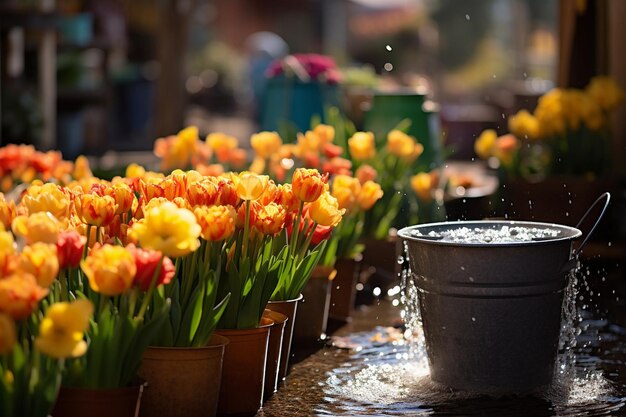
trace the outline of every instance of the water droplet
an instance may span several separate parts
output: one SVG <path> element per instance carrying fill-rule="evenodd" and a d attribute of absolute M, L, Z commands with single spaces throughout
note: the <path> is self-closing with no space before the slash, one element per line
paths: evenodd
<path fill-rule="evenodd" d="M 390 45 L 386 45 L 386 50 L 388 51 L 392 51 L 392 47 Z"/>
<path fill-rule="evenodd" d="M 475 319 L 477 318 L 473 317 L 470 319 L 474 322 L 477 320 Z"/>
<path fill-rule="evenodd" d="M 470 19 L 470 15 L 468 14 L 466 14 L 465 17 L 468 22 Z"/>
<path fill-rule="evenodd" d="M 393 70 L 393 64 L 392 64 L 388 62 L 384 64 L 384 69 L 389 72 Z"/>

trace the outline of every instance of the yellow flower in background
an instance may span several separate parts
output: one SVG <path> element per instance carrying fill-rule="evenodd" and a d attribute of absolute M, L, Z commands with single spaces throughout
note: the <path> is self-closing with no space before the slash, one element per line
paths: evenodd
<path fill-rule="evenodd" d="M 429 173 L 421 172 L 411 177 L 410 182 L 411 187 L 420 200 L 428 202 L 432 200 L 432 189 L 434 188 L 433 179 Z"/>
<path fill-rule="evenodd" d="M 341 220 L 345 210 L 339 208 L 338 200 L 328 192 L 324 192 L 319 198 L 309 205 L 309 215 L 318 225 L 333 227 L 337 226 Z"/>
<path fill-rule="evenodd" d="M 24 272 L 18 272 L 0 279 L 0 313 L 4 312 L 16 320 L 23 320 L 30 316 L 41 300 L 48 294 L 48 290 L 40 287 L 33 276 Z"/>
<path fill-rule="evenodd" d="M 366 160 L 374 158 L 376 154 L 375 142 L 374 138 L 374 134 L 370 132 L 356 132 L 348 141 L 349 148 L 351 156 L 356 160 Z"/>
<path fill-rule="evenodd" d="M 332 126 L 323 124 L 319 124 L 312 130 L 318 137 L 322 144 L 333 142 L 335 137 L 335 128 Z"/>
<path fill-rule="evenodd" d="M 370 180 L 376 180 L 378 174 L 376 170 L 372 166 L 367 164 L 362 164 L 356 171 L 355 175 L 358 180 L 362 184 Z"/>
<path fill-rule="evenodd" d="M 229 205 L 227 206 L 199 206 L 194 209 L 194 214 L 198 223 L 202 229 L 201 234 L 202 238 L 208 241 L 219 241 L 224 240 L 231 236 L 235 230 L 236 213 L 233 207 Z"/>
<path fill-rule="evenodd" d="M 560 135 L 564 133 L 566 129 L 566 118 L 564 106 L 565 95 L 564 90 L 556 88 L 550 91 L 539 98 L 537 106 L 534 113 L 539 125 L 539 137 L 545 137 L 555 135 Z"/>
<path fill-rule="evenodd" d="M 539 123 L 537 119 L 526 110 L 520 110 L 518 113 L 508 118 L 508 128 L 515 136 L 521 139 L 527 139 L 534 140 L 539 138 Z"/>
<path fill-rule="evenodd" d="M 70 199 L 67 193 L 58 185 L 51 183 L 40 184 L 40 182 L 36 182 L 28 188 L 22 198 L 21 203 L 27 210 L 29 214 L 40 212 L 49 212 L 58 219 L 69 217 L 70 205 Z"/>
<path fill-rule="evenodd" d="M 12 261 L 16 252 L 16 246 L 13 237 L 12 233 L 4 230 L 2 225 L 0 223 L 0 277 L 8 275 L 9 271 L 12 269 Z"/>
<path fill-rule="evenodd" d="M 391 130 L 387 136 L 387 146 L 390 153 L 400 158 L 407 159 L 413 159 L 418 156 L 423 152 L 423 146 L 416 142 L 415 138 L 399 130 Z"/>
<path fill-rule="evenodd" d="M 39 334 L 34 342 L 37 349 L 46 355 L 57 359 L 82 356 L 87 351 L 87 343 L 83 340 L 84 334 L 89 329 L 89 321 L 93 313 L 93 306 L 91 302 L 87 300 L 80 299 L 71 303 L 63 302 L 52 304 L 48 309 L 39 327 Z"/>
<path fill-rule="evenodd" d="M 624 91 L 613 78 L 605 76 L 597 76 L 592 78 L 586 89 L 586 91 L 595 102 L 600 106 L 602 110 L 610 110 L 621 104 L 624 99 Z"/>
<path fill-rule="evenodd" d="M 362 186 L 360 192 L 357 197 L 357 202 L 359 206 L 362 210 L 368 210 L 383 196 L 383 192 L 380 185 L 371 180 L 365 182 Z"/>
<path fill-rule="evenodd" d="M 328 175 L 323 176 L 315 169 L 298 168 L 294 172 L 292 178 L 292 191 L 300 201 L 307 202 L 312 202 L 318 199 L 327 187 Z"/>
<path fill-rule="evenodd" d="M 6 314 L 0 313 L 0 355 L 4 355 L 10 353 L 17 341 L 17 336 L 16 331 L 15 324 L 12 318 Z"/>
<path fill-rule="evenodd" d="M 340 208 L 345 209 L 348 211 L 352 210 L 356 204 L 357 198 L 361 191 L 361 184 L 358 179 L 347 175 L 336 175 L 332 183 L 331 195 L 337 199 Z"/>
<path fill-rule="evenodd" d="M 61 226 L 58 220 L 49 212 L 38 212 L 27 216 L 18 216 L 13 220 L 12 227 L 13 232 L 17 235 L 25 238 L 27 244 L 31 244 L 37 242 L 52 243 L 56 243 Z"/>
<path fill-rule="evenodd" d="M 282 140 L 276 132 L 272 132 L 264 131 L 252 135 L 250 141 L 252 147 L 255 151 L 257 155 L 265 159 L 269 158 L 275 153 L 279 150 L 282 144 Z"/>
<path fill-rule="evenodd" d="M 133 255 L 122 246 L 105 244 L 105 245 L 92 249 L 88 256 L 80 262 L 81 268 L 87 277 L 91 288 L 95 292 L 109 296 L 114 296 L 119 295 L 127 291 L 132 285 L 134 277 L 136 273 L 136 267 Z"/>
<path fill-rule="evenodd" d="M 142 178 L 146 175 L 146 171 L 144 167 L 140 165 L 135 163 L 132 163 L 127 166 L 125 173 L 126 178 Z"/>
<path fill-rule="evenodd" d="M 90 168 L 89 160 L 83 155 L 81 155 L 76 158 L 73 171 L 72 176 L 75 180 L 81 180 L 87 178 L 93 177 L 93 174 Z"/>
<path fill-rule="evenodd" d="M 300 133 L 297 134 L 297 138 L 296 153 L 300 158 L 304 157 L 307 153 L 311 153 L 315 154 L 319 153 L 322 143 L 320 137 L 313 131 L 308 130 L 304 134 Z"/>
<path fill-rule="evenodd" d="M 59 264 L 57 254 L 57 248 L 55 244 L 50 244 L 39 242 L 25 246 L 20 255 L 18 265 L 19 270 L 26 272 L 34 276 L 39 286 L 47 289 L 55 280 L 59 271 Z"/>
<path fill-rule="evenodd" d="M 166 202 L 157 206 L 145 211 L 145 218 L 133 224 L 129 230 L 129 236 L 140 244 L 144 248 L 162 252 L 165 256 L 172 257 L 184 256 L 196 250 L 200 243 L 198 239 L 202 230 L 198 224 L 193 213 L 187 209 L 177 207 L 173 202 Z"/>
<path fill-rule="evenodd" d="M 101 227 L 110 224 L 113 220 L 118 208 L 118 205 L 113 197 L 107 195 L 103 196 L 95 194 L 83 194 L 75 197 L 75 207 L 77 216 L 81 219 L 81 221 L 88 225 Z"/>
<path fill-rule="evenodd" d="M 493 155 L 493 151 L 497 137 L 496 131 L 492 129 L 484 130 L 474 143 L 474 151 L 479 157 L 483 159 L 487 159 Z"/>
<path fill-rule="evenodd" d="M 266 169 L 267 164 L 266 159 L 263 158 L 259 156 L 255 156 L 249 168 L 249 172 L 250 171 L 257 174 L 262 174 Z"/>
<path fill-rule="evenodd" d="M 6 229 L 10 229 L 12 222 L 16 215 L 16 207 L 15 203 L 11 200 L 6 200 L 3 194 L 0 192 L 0 224 Z"/>
<path fill-rule="evenodd" d="M 251 201 L 259 199 L 265 191 L 269 182 L 269 176 L 265 175 L 260 175 L 253 173 L 244 171 L 237 176 L 235 182 L 236 190 L 238 195 L 242 200 Z"/>
<path fill-rule="evenodd" d="M 238 147 L 238 140 L 234 137 L 221 132 L 215 132 L 208 135 L 205 141 L 208 146 L 218 155 L 218 158 L 225 153 L 235 149 Z"/>

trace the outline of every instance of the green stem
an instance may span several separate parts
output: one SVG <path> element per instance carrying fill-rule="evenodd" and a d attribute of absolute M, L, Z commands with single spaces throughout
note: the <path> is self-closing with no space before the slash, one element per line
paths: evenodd
<path fill-rule="evenodd" d="M 297 242 L 299 233 L 299 229 L 304 207 L 304 201 L 301 201 L 300 204 L 297 217 L 292 229 L 293 230 L 292 235 L 292 240 L 291 245 L 293 245 L 293 247 L 291 247 L 291 253 L 295 254 L 297 249 Z"/>
<path fill-rule="evenodd" d="M 85 244 L 82 258 L 85 259 L 87 255 L 90 238 L 91 229 L 91 225 L 87 224 L 86 235 L 86 242 Z"/>
<path fill-rule="evenodd" d="M 249 236 L 250 220 L 250 215 L 251 205 L 250 200 L 246 200 L 245 202 L 246 206 L 245 220 L 244 227 L 243 244 L 247 245 L 244 254 L 243 258 L 247 257 L 245 255 L 249 255 L 249 244 L 248 240 Z"/>

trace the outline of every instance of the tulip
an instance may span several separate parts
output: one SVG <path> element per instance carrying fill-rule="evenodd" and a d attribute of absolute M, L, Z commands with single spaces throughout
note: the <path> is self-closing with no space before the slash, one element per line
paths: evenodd
<path fill-rule="evenodd" d="M 89 329 L 89 320 L 93 313 L 93 306 L 91 302 L 82 298 L 71 303 L 65 302 L 55 303 L 49 307 L 39 327 L 39 334 L 35 340 L 35 345 L 37 349 L 46 355 L 58 359 L 83 356 L 87 349 L 87 343 L 83 340 L 84 334 Z"/>
<path fill-rule="evenodd" d="M 518 140 L 513 135 L 509 134 L 500 137 L 496 140 L 494 152 L 494 156 L 497 157 L 504 166 L 509 166 L 513 163 L 513 159 L 515 154 L 519 148 L 520 145 Z"/>
<path fill-rule="evenodd" d="M 75 204 L 76 212 L 81 221 L 88 225 L 100 227 L 105 226 L 112 222 L 118 208 L 118 205 L 113 197 L 107 195 L 103 196 L 100 196 L 96 194 L 83 194 L 76 197 Z"/>
<path fill-rule="evenodd" d="M 6 229 L 10 229 L 13 220 L 16 216 L 16 208 L 15 203 L 11 200 L 7 201 L 2 193 L 0 193 L 0 224 Z"/>
<path fill-rule="evenodd" d="M 348 211 L 352 210 L 356 202 L 357 197 L 361 191 L 361 185 L 358 179 L 345 175 L 337 175 L 333 181 L 331 194 L 337 199 L 340 208 L 345 209 Z"/>
<path fill-rule="evenodd" d="M 273 180 L 269 180 L 268 185 L 264 192 L 258 200 L 260 204 L 265 205 L 275 201 L 278 196 L 278 187 Z"/>
<path fill-rule="evenodd" d="M 283 206 L 287 213 L 293 213 L 299 209 L 300 201 L 293 192 L 292 185 L 290 184 L 279 184 L 278 187 L 278 191 L 275 200 L 275 202 Z"/>
<path fill-rule="evenodd" d="M 15 234 L 25 238 L 27 244 L 38 242 L 51 243 L 56 243 L 60 229 L 60 223 L 50 212 L 38 212 L 27 216 L 19 216 L 14 219 L 12 225 L 12 229 Z"/>
<path fill-rule="evenodd" d="M 282 140 L 279 135 L 275 132 L 261 132 L 252 135 L 250 141 L 251 146 L 255 150 L 256 154 L 262 158 L 267 159 L 271 157 L 274 153 L 278 151 L 282 144 Z"/>
<path fill-rule="evenodd" d="M 194 209 L 194 214 L 198 223 L 202 229 L 201 235 L 204 240 L 211 241 L 221 241 L 226 239 L 232 235 L 235 229 L 236 213 L 232 206 L 199 206 Z"/>
<path fill-rule="evenodd" d="M 91 289 L 96 292 L 109 296 L 114 296 L 119 295 L 127 291 L 131 286 L 137 270 L 134 259 L 130 252 L 123 247 L 107 244 L 93 249 L 90 253 L 80 264 L 82 269 L 89 281 Z"/>
<path fill-rule="evenodd" d="M 26 207 L 29 214 L 40 212 L 49 212 L 58 219 L 69 217 L 70 201 L 68 194 L 64 192 L 62 188 L 55 184 L 51 183 L 46 183 L 41 185 L 31 185 L 27 190 L 21 201 L 23 206 Z"/>
<path fill-rule="evenodd" d="M 206 179 L 192 184 L 187 188 L 186 197 L 191 207 L 198 206 L 208 206 L 216 204 L 218 197 L 218 185 L 209 179 Z"/>
<path fill-rule="evenodd" d="M 3 227 L 0 224 L 0 277 L 8 275 L 13 268 L 13 261 L 16 254 L 16 246 L 14 241 L 13 236 L 10 232 L 2 230 Z"/>
<path fill-rule="evenodd" d="M 6 314 L 0 313 L 0 355 L 5 355 L 11 352 L 13 348 L 17 342 L 17 336 L 15 324 L 13 320 L 10 316 Z"/>
<path fill-rule="evenodd" d="M 399 130 L 393 130 L 388 133 L 387 138 L 387 146 L 390 153 L 398 157 L 403 158 L 411 158 L 415 152 L 416 142 L 414 137 L 410 136 L 403 132 Z"/>
<path fill-rule="evenodd" d="M 359 206 L 362 210 L 368 210 L 383 196 L 383 192 L 380 185 L 372 181 L 368 181 L 363 184 L 359 193 L 357 197 L 357 202 Z"/>
<path fill-rule="evenodd" d="M 340 222 L 345 211 L 344 209 L 340 209 L 336 198 L 327 192 L 324 192 L 317 200 L 310 204 L 309 209 L 309 214 L 312 220 L 321 225 L 335 227 Z"/>
<path fill-rule="evenodd" d="M 224 163 L 229 162 L 230 158 L 230 153 L 238 147 L 238 140 L 234 137 L 219 132 L 209 134 L 205 140 L 207 144 L 215 153 L 219 162 Z"/>
<path fill-rule="evenodd" d="M 255 223 L 254 224 L 256 228 L 260 233 L 273 236 L 279 233 L 285 227 L 286 212 L 284 207 L 275 203 L 269 203 L 270 204 L 261 207 L 257 214 Z"/>
<path fill-rule="evenodd" d="M 319 138 L 322 143 L 326 144 L 333 141 L 335 137 L 335 128 L 332 126 L 323 124 L 319 124 L 312 130 Z"/>
<path fill-rule="evenodd" d="M 128 232 L 131 239 L 139 242 L 142 247 L 162 252 L 165 256 L 174 257 L 184 256 L 196 250 L 199 246 L 199 237 L 201 230 L 193 213 L 187 209 L 177 207 L 173 202 L 167 202 L 145 211 L 145 218 L 132 225 Z"/>
<path fill-rule="evenodd" d="M 237 210 L 236 215 L 236 228 L 243 229 L 245 225 L 246 208 L 246 204 L 241 204 Z M 256 223 L 257 219 L 258 212 L 260 211 L 262 206 L 257 201 L 253 201 L 250 205 L 249 221 L 249 225 L 252 225 Z"/>
<path fill-rule="evenodd" d="M 58 260 L 60 269 L 75 268 L 79 265 L 84 250 L 84 246 L 86 243 L 86 237 L 81 235 L 75 230 L 69 230 L 60 233 L 56 244 Z"/>
<path fill-rule="evenodd" d="M 170 283 L 175 274 L 175 267 L 170 258 L 163 256 L 160 252 L 138 248 L 132 244 L 125 248 L 132 254 L 134 259 L 136 268 L 136 273 L 133 281 L 133 285 L 138 287 L 143 291 L 148 291 L 155 276 L 158 267 L 160 272 L 156 278 L 154 286 L 158 287 L 161 285 L 165 285 Z"/>
<path fill-rule="evenodd" d="M 361 184 L 363 184 L 368 181 L 372 181 L 376 180 L 378 174 L 376 170 L 372 166 L 367 164 L 363 164 L 357 169 L 355 174 Z"/>
<path fill-rule="evenodd" d="M 8 276 L 0 280 L 0 312 L 4 312 L 16 320 L 20 320 L 25 319 L 30 316 L 41 300 L 48 294 L 48 290 L 40 287 L 33 276 L 27 273 L 19 272 Z"/>
<path fill-rule="evenodd" d="M 146 171 L 144 167 L 140 165 L 135 163 L 132 163 L 127 166 L 125 173 L 125 177 L 130 178 L 143 178 L 146 173 Z"/>
<path fill-rule="evenodd" d="M 259 199 L 266 189 L 269 182 L 269 177 L 265 175 L 259 175 L 249 172 L 241 172 L 235 185 L 238 196 L 243 200 L 252 201 Z"/>
<path fill-rule="evenodd" d="M 421 172 L 411 177 L 410 183 L 411 187 L 418 197 L 422 200 L 427 202 L 432 200 L 432 194 L 433 184 L 432 177 L 429 173 Z"/>
<path fill-rule="evenodd" d="M 593 98 L 603 110 L 610 110 L 618 106 L 624 99 L 624 92 L 621 88 L 615 81 L 613 78 L 605 76 L 597 76 L 592 78 L 589 84 L 586 88 L 587 93 Z"/>
<path fill-rule="evenodd" d="M 76 158 L 74 165 L 74 169 L 72 175 L 73 178 L 77 180 L 81 180 L 81 179 L 93 177 L 92 170 L 91 172 L 89 161 L 84 155 L 81 155 Z"/>
<path fill-rule="evenodd" d="M 539 138 L 539 123 L 537 119 L 526 110 L 521 110 L 516 114 L 509 117 L 508 122 L 509 130 L 517 137 L 521 139 L 525 138 L 533 140 Z"/>
<path fill-rule="evenodd" d="M 34 276 L 37 282 L 40 287 L 47 288 L 53 283 L 57 276 L 59 269 L 59 262 L 58 262 L 56 245 L 37 242 L 31 245 L 25 246 L 21 252 L 18 264 L 18 269 Z"/>
<path fill-rule="evenodd" d="M 376 151 L 374 137 L 373 133 L 369 132 L 356 132 L 348 141 L 350 153 L 355 160 L 368 160 L 374 158 Z"/>
<path fill-rule="evenodd" d="M 326 187 L 328 179 L 328 175 L 322 176 L 317 170 L 313 169 L 297 168 L 294 173 L 292 180 L 292 188 L 293 192 L 301 202 L 312 202 L 318 199 Z"/>
<path fill-rule="evenodd" d="M 222 205 L 226 205 L 237 206 L 239 200 L 239 196 L 236 189 L 235 184 L 231 180 L 224 178 L 217 178 L 215 179 L 218 189 L 218 195 L 217 204 Z"/>
<path fill-rule="evenodd" d="M 492 129 L 484 130 L 474 143 L 474 151 L 479 157 L 483 159 L 487 159 L 493 155 L 493 151 L 497 137 L 496 131 Z"/>
<path fill-rule="evenodd" d="M 104 191 L 105 195 L 107 195 L 113 198 L 117 204 L 117 208 L 115 212 L 116 215 L 128 213 L 131 209 L 135 200 L 135 196 L 133 191 L 130 186 L 124 183 L 118 183 L 109 187 L 105 187 Z"/>

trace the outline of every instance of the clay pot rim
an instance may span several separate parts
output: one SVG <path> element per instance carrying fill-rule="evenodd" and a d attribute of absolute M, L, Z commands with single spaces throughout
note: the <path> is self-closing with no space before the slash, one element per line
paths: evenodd
<path fill-rule="evenodd" d="M 270 327 L 274 324 L 274 321 L 266 317 L 262 317 L 260 322 L 258 326 L 254 328 L 234 329 L 216 329 L 215 331 L 219 336 L 229 337 L 226 335 L 235 333 L 238 334 L 253 334 L 268 331 Z"/>
<path fill-rule="evenodd" d="M 226 346 L 230 341 L 225 337 L 218 334 L 213 334 L 210 339 L 207 345 L 205 346 L 192 347 L 186 346 L 179 347 L 175 346 L 148 346 L 148 348 L 157 351 L 191 351 L 212 350 L 221 347 Z"/>
<path fill-rule="evenodd" d="M 65 393 L 70 394 L 79 394 L 83 393 L 87 395 L 105 392 L 108 392 L 112 394 L 122 394 L 126 393 L 128 394 L 134 391 L 143 392 L 144 389 L 149 385 L 148 382 L 142 379 L 137 379 L 139 380 L 135 381 L 128 386 L 123 387 L 103 388 L 93 388 L 70 386 L 61 386 L 61 388 Z"/>

